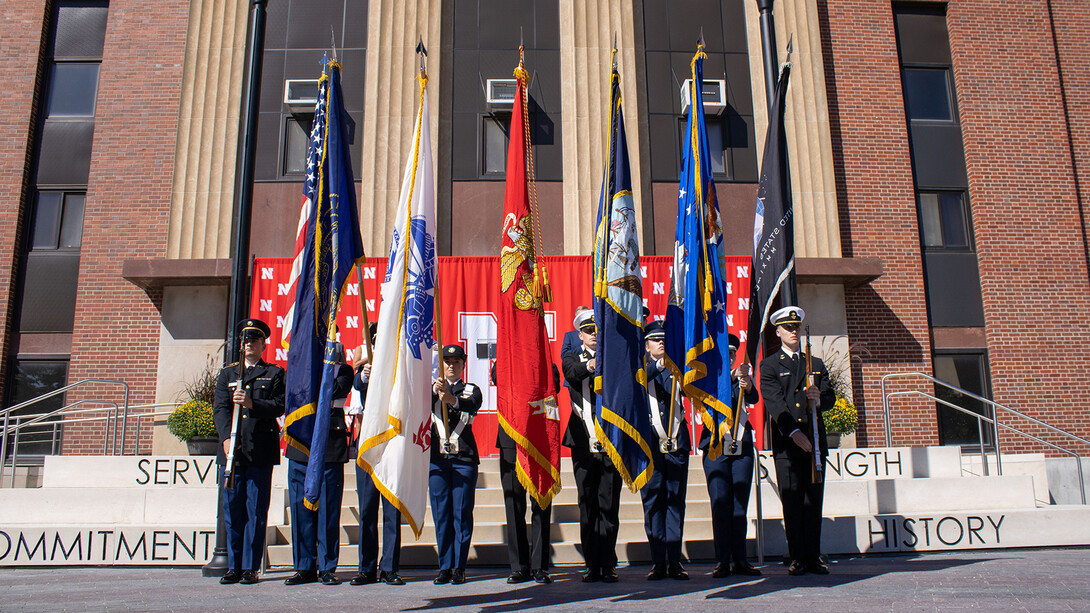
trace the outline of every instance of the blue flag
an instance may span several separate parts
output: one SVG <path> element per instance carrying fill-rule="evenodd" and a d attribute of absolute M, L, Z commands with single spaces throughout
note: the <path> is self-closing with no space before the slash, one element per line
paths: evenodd
<path fill-rule="evenodd" d="M 671 285 L 666 318 L 666 363 L 685 395 L 691 399 L 695 411 L 700 411 L 704 427 L 713 433 L 708 455 L 712 460 L 722 453 L 723 439 L 730 429 L 732 406 L 728 329 L 725 307 L 727 298 L 721 259 L 723 236 L 711 170 L 702 99 L 702 62 L 706 56 L 701 45 L 692 61 L 692 82 L 678 203 L 678 214 Z"/>
<path fill-rule="evenodd" d="M 330 424 L 334 382 L 340 366 L 335 322 L 343 289 L 352 268 L 363 260 L 364 254 L 359 226 L 352 168 L 346 135 L 347 127 L 340 81 L 340 64 L 331 61 L 328 74 L 321 77 L 308 163 L 306 188 L 313 191 L 307 195 L 313 203 L 307 229 L 302 271 L 297 285 L 286 375 L 286 405 L 285 436 L 287 443 L 308 454 L 308 464 L 304 487 L 304 505 L 317 511 Z"/>
<path fill-rule="evenodd" d="M 596 365 L 594 387 L 597 397 L 595 413 L 595 433 L 630 490 L 636 491 L 648 481 L 654 469 L 648 440 L 652 440 L 644 366 L 643 305 L 638 236 L 621 104 L 619 76 L 614 65 L 611 77 L 610 141 L 597 219 L 594 258 L 594 310 L 597 327 Z"/>

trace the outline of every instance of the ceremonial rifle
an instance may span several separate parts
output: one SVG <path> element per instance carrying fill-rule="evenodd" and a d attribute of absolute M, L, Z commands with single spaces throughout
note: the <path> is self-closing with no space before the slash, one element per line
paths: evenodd
<path fill-rule="evenodd" d="M 748 413 L 745 412 L 745 402 L 744 398 L 745 394 L 742 388 L 739 376 L 738 396 L 733 417 L 732 425 L 730 431 L 732 438 L 732 442 L 723 452 L 728 455 L 739 455 L 741 452 L 742 444 L 740 438 L 746 421 L 748 421 Z M 749 368 L 748 355 L 743 357 L 743 362 L 741 367 L 745 372 L 743 376 L 747 376 Z M 741 418 L 744 413 L 747 419 Z"/>
<path fill-rule="evenodd" d="M 243 408 L 241 404 L 235 402 L 232 413 L 232 427 L 229 442 L 229 446 L 224 473 L 224 480 L 227 490 L 233 490 L 235 486 L 236 443 L 241 414 Z M 241 388 L 245 370 L 245 340 L 240 337 L 240 346 L 239 359 L 237 363 L 237 379 L 230 386 L 237 390 Z"/>
<path fill-rule="evenodd" d="M 819 427 L 817 407 L 808 396 L 807 401 L 810 414 L 813 453 L 812 478 L 813 483 L 823 483 L 823 463 L 819 441 Z M 806 344 L 805 363 L 806 369 L 804 390 L 809 388 L 812 384 L 812 352 L 809 327 L 807 324 L 806 329 Z"/>

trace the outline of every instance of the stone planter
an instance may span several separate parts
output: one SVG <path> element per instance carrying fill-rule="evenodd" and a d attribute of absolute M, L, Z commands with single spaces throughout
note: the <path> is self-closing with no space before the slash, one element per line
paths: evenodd
<path fill-rule="evenodd" d="M 197 437 L 185 442 L 190 455 L 197 455 L 201 456 L 216 455 L 219 444 L 217 437 Z"/>
<path fill-rule="evenodd" d="M 843 434 L 836 432 L 827 432 L 826 435 L 827 449 L 835 449 L 839 448 Z"/>

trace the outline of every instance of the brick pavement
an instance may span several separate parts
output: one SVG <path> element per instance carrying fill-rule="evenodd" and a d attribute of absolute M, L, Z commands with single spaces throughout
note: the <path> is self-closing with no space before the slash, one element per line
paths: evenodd
<path fill-rule="evenodd" d="M 256 586 L 220 586 L 214 579 L 202 578 L 197 569 L 123 568 L 0 569 L 0 608 L 4 611 L 91 611 L 114 610 L 167 611 L 315 611 L 487 611 L 496 613 L 527 610 L 572 611 L 831 611 L 955 611 L 960 610 L 1015 611 L 1080 611 L 1090 609 L 1090 549 L 969 551 L 939 554 L 858 556 L 833 559 L 830 576 L 789 577 L 775 560 L 766 565 L 764 576 L 751 580 L 735 577 L 715 581 L 708 576 L 710 564 L 689 565 L 692 580 L 649 582 L 643 578 L 649 567 L 637 566 L 620 569 L 620 583 L 583 585 L 574 566 L 554 570 L 555 583 L 546 587 L 531 583 L 512 587 L 505 584 L 506 569 L 470 568 L 468 584 L 433 586 L 431 569 L 407 569 L 403 574 L 409 583 L 401 588 L 383 585 L 329 587 L 316 584 L 288 588 L 281 583 L 289 572 L 271 572 Z M 353 569 L 341 568 L 340 575 L 347 580 Z"/>

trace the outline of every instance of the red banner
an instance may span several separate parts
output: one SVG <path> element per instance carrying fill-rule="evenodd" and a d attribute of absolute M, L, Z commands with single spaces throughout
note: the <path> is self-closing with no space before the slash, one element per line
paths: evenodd
<path fill-rule="evenodd" d="M 441 343 L 462 343 L 468 356 L 464 379 L 478 385 L 485 396 L 479 417 L 474 421 L 474 431 L 481 456 L 496 455 L 496 388 L 491 384 L 490 371 L 496 352 L 499 264 L 499 257 L 440 257 L 438 261 L 437 301 L 441 309 Z M 571 330 L 576 306 L 591 304 L 592 274 L 590 256 L 554 256 L 540 258 L 548 273 L 554 301 L 545 305 L 546 324 L 554 361 L 559 369 L 564 332 Z M 288 290 L 292 258 L 256 258 L 254 265 L 250 316 L 266 321 L 273 330 L 264 359 L 286 367 L 287 350 L 282 343 L 283 320 L 294 297 Z M 338 316 L 339 338 L 350 355 L 362 342 L 361 293 L 366 299 L 368 321 L 377 321 L 380 304 L 379 289 L 386 262 L 384 258 L 369 258 L 363 268 L 363 285 L 358 284 L 355 273 L 350 277 Z M 726 257 L 725 276 L 731 301 L 726 307 L 729 327 L 744 343 L 748 318 L 750 257 Z M 652 319 L 664 319 L 672 258 L 668 256 L 646 256 L 642 259 L 644 300 Z M 561 432 L 565 427 L 570 414 L 570 401 L 564 386 L 558 399 L 561 409 Z M 759 405 L 751 411 L 759 448 L 763 431 L 763 411 Z M 744 348 L 738 352 L 739 362 L 744 352 Z M 690 428 L 696 422 L 689 416 Z M 694 431 L 694 443 L 700 434 Z"/>

